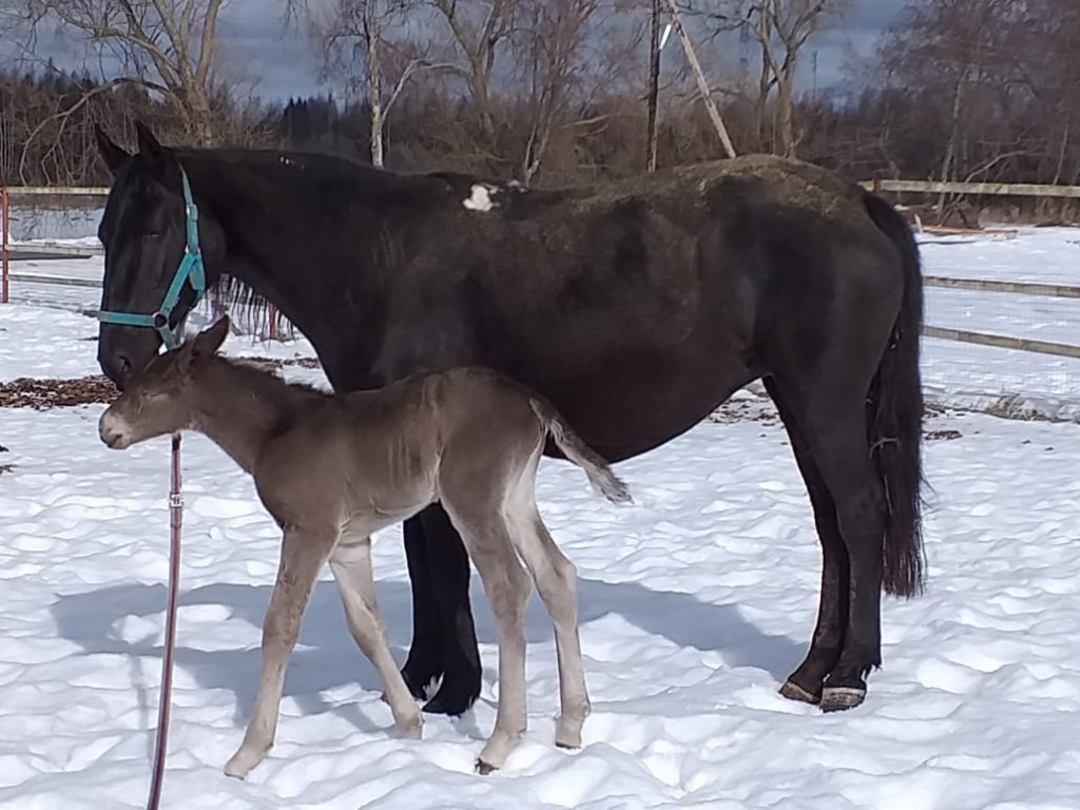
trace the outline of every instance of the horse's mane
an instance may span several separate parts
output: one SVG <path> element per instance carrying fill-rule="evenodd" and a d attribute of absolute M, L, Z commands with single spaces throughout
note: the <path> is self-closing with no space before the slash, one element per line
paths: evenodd
<path fill-rule="evenodd" d="M 449 180 L 438 173 L 411 174 L 376 168 L 366 163 L 338 156 L 314 152 L 267 149 L 212 148 L 183 148 L 174 150 L 180 160 L 207 158 L 223 161 L 240 170 L 264 173 L 267 169 L 290 170 L 303 169 L 317 177 L 335 177 L 350 176 L 363 181 L 366 187 L 376 189 L 387 187 L 406 189 L 406 193 L 414 193 L 421 188 L 431 188 L 432 184 L 443 186 Z M 295 335 L 294 327 L 265 297 L 239 278 L 223 273 L 208 293 L 211 302 L 226 310 L 239 327 L 249 333 L 261 333 L 270 326 L 271 312 L 279 334 Z"/>
<path fill-rule="evenodd" d="M 250 334 L 259 334 L 270 326 L 272 316 L 278 334 L 295 338 L 294 326 L 263 296 L 239 278 L 223 273 L 215 284 L 208 290 L 207 295 L 213 304 L 228 312 L 231 320 L 244 331 Z"/>

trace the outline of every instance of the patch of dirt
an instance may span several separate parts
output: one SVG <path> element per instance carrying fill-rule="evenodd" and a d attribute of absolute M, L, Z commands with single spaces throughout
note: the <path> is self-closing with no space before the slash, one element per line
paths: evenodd
<path fill-rule="evenodd" d="M 12 464 L 0 464 L 0 475 L 12 472 L 15 468 L 16 465 Z"/>
<path fill-rule="evenodd" d="M 767 399 L 754 399 L 741 398 L 725 401 L 707 418 L 711 423 L 729 424 L 743 422 L 756 422 L 768 425 L 774 425 L 779 424 L 779 416 L 771 401 Z"/>
<path fill-rule="evenodd" d="M 925 439 L 929 441 L 942 440 L 955 440 L 963 437 L 959 431 L 950 429 L 946 429 L 944 430 L 937 430 L 926 432 L 924 435 Z"/>
<path fill-rule="evenodd" d="M 263 368 L 274 369 L 278 369 L 284 366 L 296 366 L 311 369 L 320 368 L 321 364 L 317 358 L 305 357 L 284 359 L 245 357 L 239 359 L 248 364 Z"/>
<path fill-rule="evenodd" d="M 40 379 L 20 378 L 10 382 L 0 384 L 0 408 L 32 408 L 36 410 L 44 410 L 50 408 L 94 404 L 109 404 L 120 394 L 112 382 L 102 375 L 73 379 Z"/>

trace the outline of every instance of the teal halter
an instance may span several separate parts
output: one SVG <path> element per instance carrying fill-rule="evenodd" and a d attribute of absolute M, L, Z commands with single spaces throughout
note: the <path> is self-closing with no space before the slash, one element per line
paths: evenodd
<path fill-rule="evenodd" d="M 125 326 L 154 328 L 159 334 L 166 348 L 171 349 L 179 345 L 179 335 L 169 325 L 170 318 L 178 302 L 185 283 L 189 283 L 194 291 L 197 303 L 206 291 L 206 279 L 205 268 L 199 244 L 198 221 L 198 209 L 193 199 L 188 178 L 185 171 L 180 167 L 185 207 L 187 239 L 184 252 L 171 284 L 159 309 L 151 315 L 124 312 L 98 311 L 98 320 L 104 323 Z"/>

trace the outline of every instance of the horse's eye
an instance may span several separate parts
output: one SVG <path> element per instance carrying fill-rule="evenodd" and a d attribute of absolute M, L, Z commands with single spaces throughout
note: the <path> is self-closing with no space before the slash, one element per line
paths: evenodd
<path fill-rule="evenodd" d="M 162 236 L 162 232 L 158 231 L 148 232 L 143 234 L 142 238 L 146 240 L 152 240 L 160 238 Z"/>

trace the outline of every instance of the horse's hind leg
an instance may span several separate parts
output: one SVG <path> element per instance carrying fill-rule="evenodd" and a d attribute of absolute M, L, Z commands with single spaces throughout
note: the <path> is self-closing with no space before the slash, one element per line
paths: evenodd
<path fill-rule="evenodd" d="M 762 381 L 775 404 L 787 431 L 798 467 L 805 483 L 814 513 L 816 527 L 822 549 L 823 563 L 818 616 L 809 651 L 801 664 L 787 679 L 779 692 L 787 698 L 816 704 L 820 702 L 824 680 L 836 664 L 841 654 L 848 619 L 849 569 L 848 555 L 837 520 L 836 506 L 797 422 L 795 411 L 786 401 L 776 382 L 769 377 Z"/>
<path fill-rule="evenodd" d="M 556 745 L 566 748 L 578 748 L 581 744 L 581 730 L 590 709 L 579 637 L 575 566 L 559 549 L 543 522 L 534 499 L 535 466 L 524 475 L 508 512 L 514 531 L 515 547 L 528 568 L 554 626 L 559 675 L 560 713 L 556 736 Z"/>
<path fill-rule="evenodd" d="M 864 390 L 844 396 L 842 387 L 818 385 L 819 394 L 804 402 L 796 423 L 806 426 L 803 436 L 809 444 L 813 459 L 833 500 L 839 529 L 847 554 L 849 567 L 848 620 L 839 658 L 825 678 L 820 705 L 826 711 L 850 708 L 862 702 L 866 691 L 865 674 L 881 663 L 880 638 L 880 609 L 883 567 L 882 549 L 886 528 L 886 506 L 884 488 L 872 461 L 867 439 Z"/>
<path fill-rule="evenodd" d="M 359 647 L 378 672 L 397 727 L 404 737 L 420 738 L 422 726 L 422 716 L 391 654 L 385 638 L 385 628 L 377 603 L 370 554 L 370 538 L 366 532 L 346 534 L 338 543 L 330 557 L 330 565 L 339 589 L 351 634 Z"/>
<path fill-rule="evenodd" d="M 299 635 L 302 618 L 319 572 L 337 538 L 337 531 L 308 532 L 290 529 L 285 532 L 277 577 L 263 627 L 261 680 L 253 712 L 241 746 L 225 766 L 226 775 L 242 778 L 263 759 L 272 745 L 276 729 L 286 667 Z"/>

